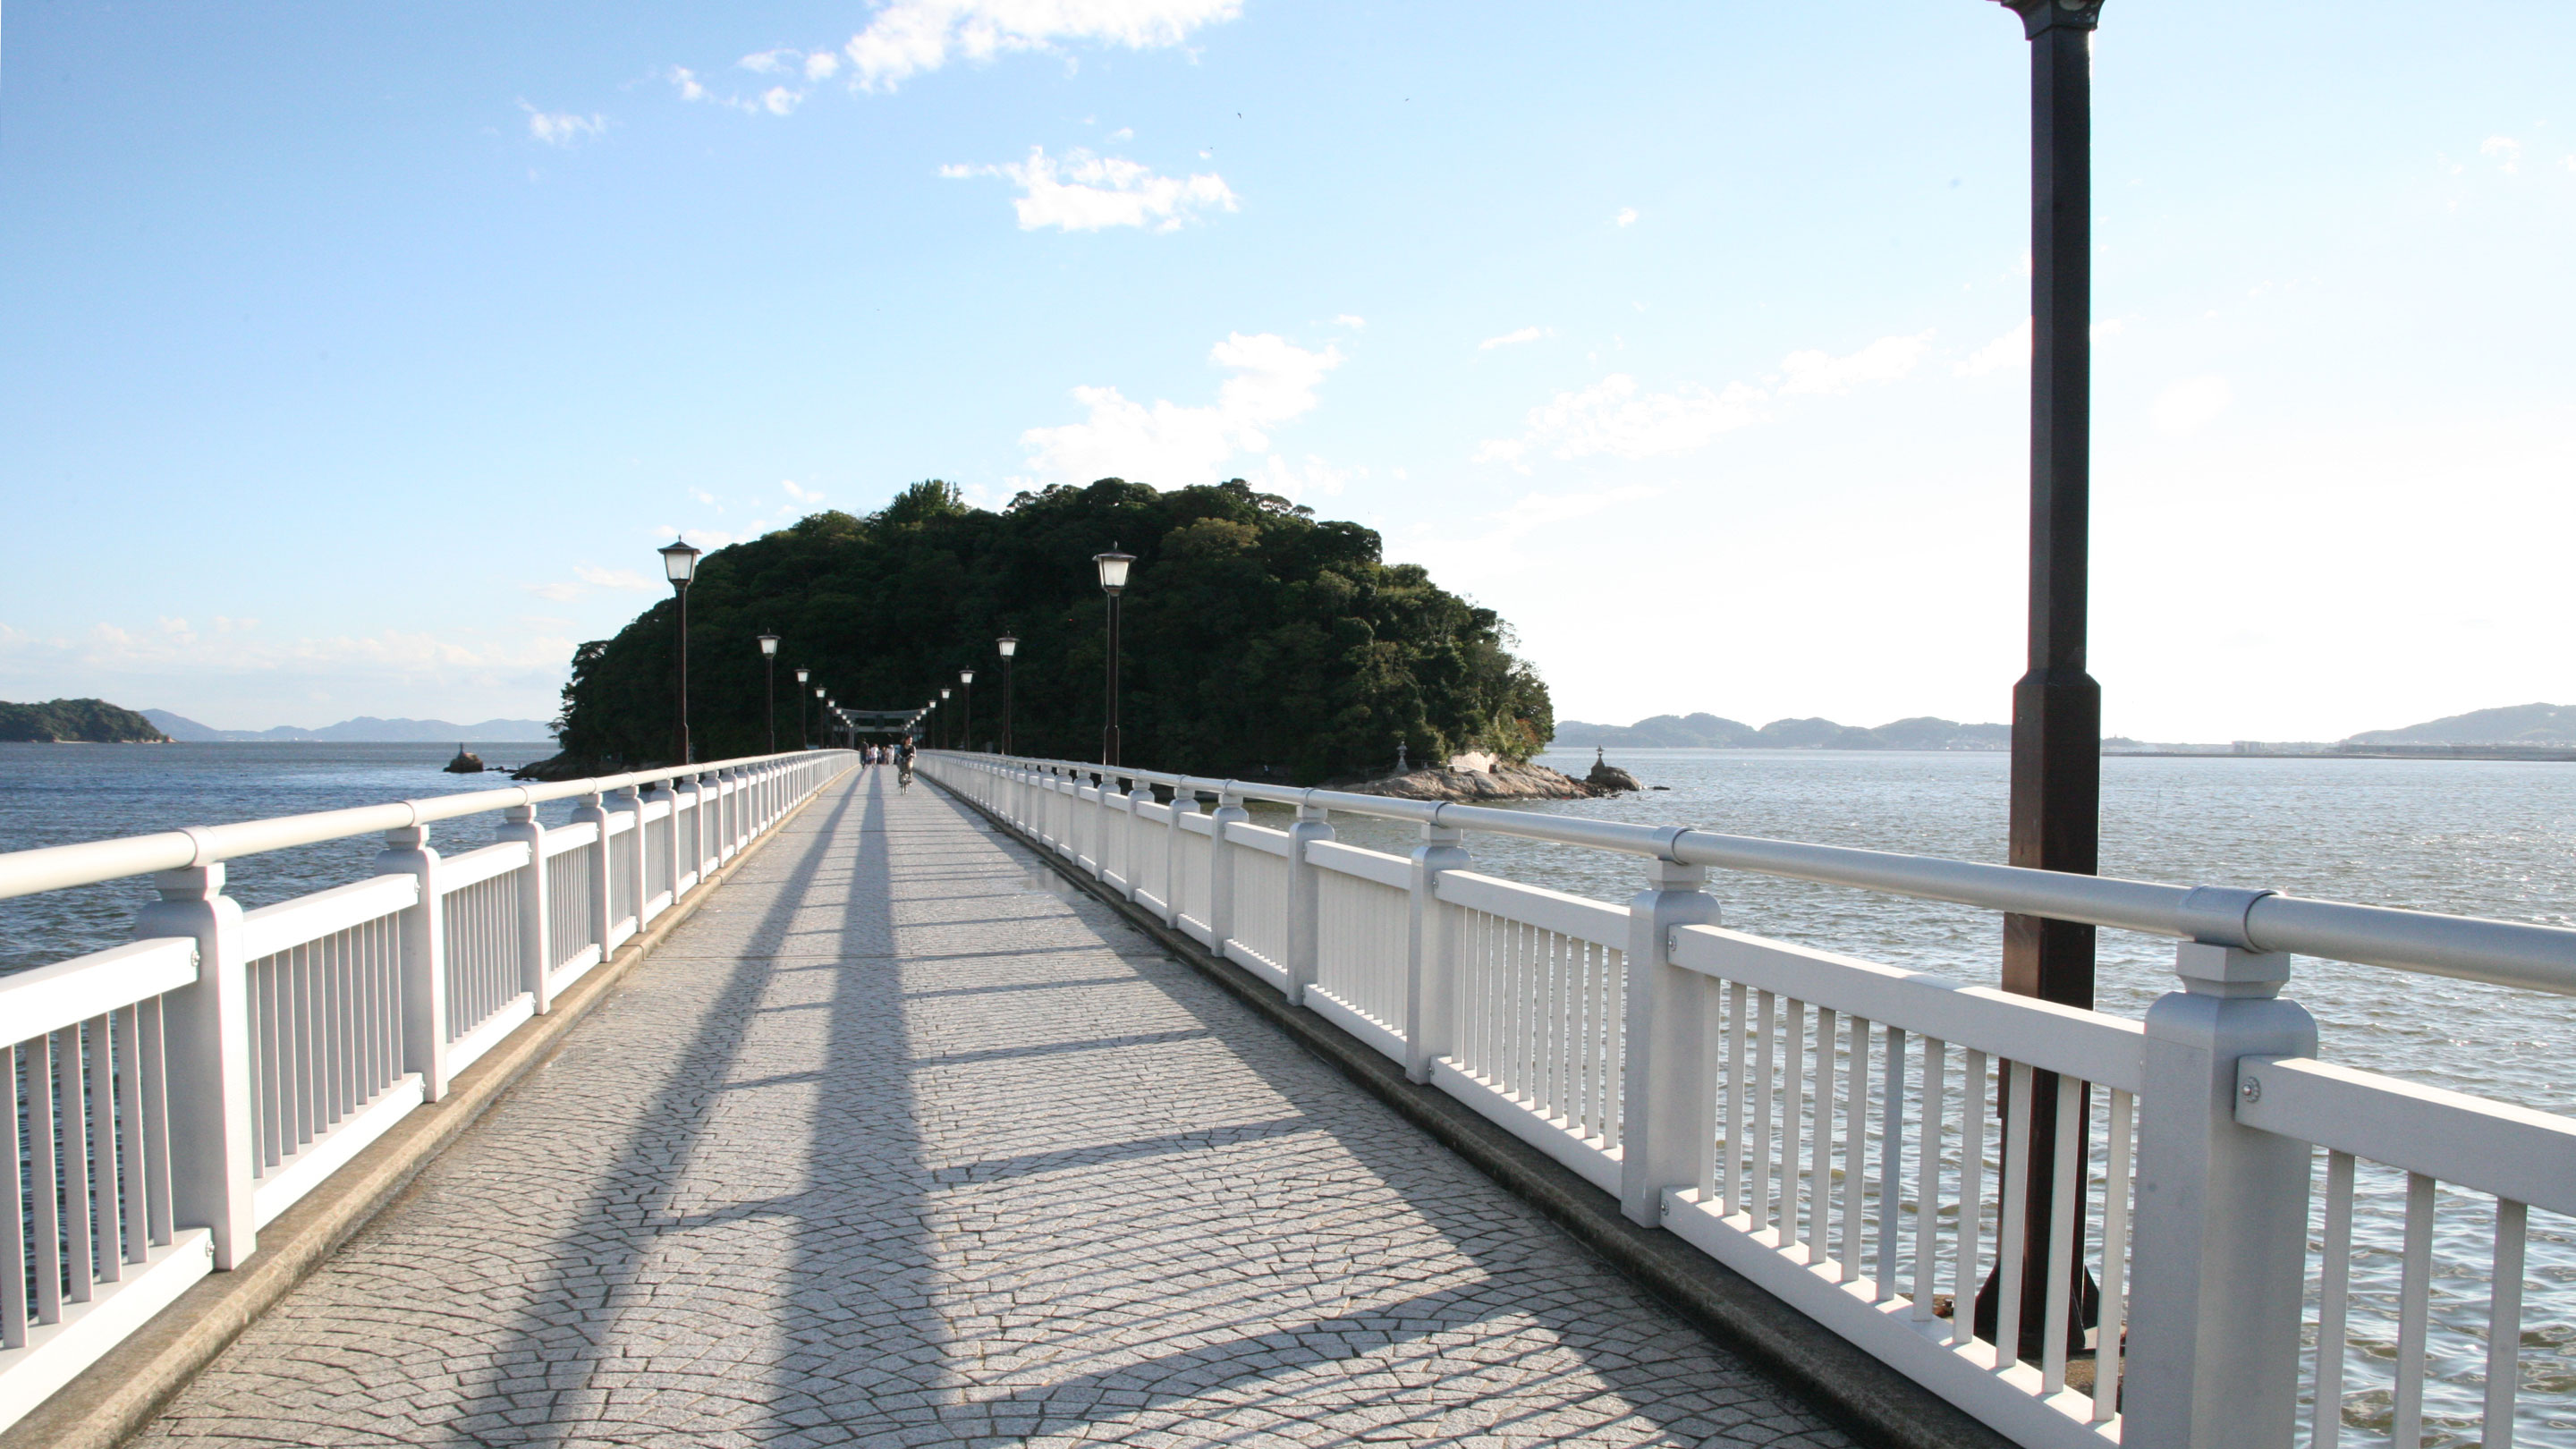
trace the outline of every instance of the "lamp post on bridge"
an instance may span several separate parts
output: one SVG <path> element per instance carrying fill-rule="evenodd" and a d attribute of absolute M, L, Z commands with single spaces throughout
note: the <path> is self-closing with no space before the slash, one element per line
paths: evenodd
<path fill-rule="evenodd" d="M 1000 745 L 1001 753 L 1007 756 L 1012 753 L 1013 683 L 1013 663 L 1019 642 L 1015 636 L 1005 635 L 997 639 L 997 648 L 1004 665 L 1005 679 L 1005 711 L 1002 724 Z"/>
<path fill-rule="evenodd" d="M 2002 0 L 2024 23 L 2031 58 L 2032 256 L 2028 669 L 2013 690 L 2008 861 L 2016 866 L 2089 875 L 2098 873 L 2101 690 L 2087 671 L 2089 487 L 2090 118 L 2091 44 L 2102 0 Z M 2012 914 L 2004 918 L 2002 981 L 2005 991 L 2087 1009 L 2094 1004 L 2096 930 L 2090 925 Z M 2051 1223 L 2056 1138 L 2056 1076 L 2036 1071 L 2032 1083 L 2024 1222 Z M 2050 1273 L 2048 1234 L 2032 1233 L 2024 1261 L 2019 1357 L 2040 1356 Z M 2098 1318 L 2098 1295 L 2078 1256 L 2053 1270 L 2074 1275 L 2070 1343 Z M 2000 1269 L 1977 1296 L 1975 1330 L 1990 1338 L 1997 1324 Z"/>
<path fill-rule="evenodd" d="M 677 682 L 677 745 L 681 765 L 694 763 L 688 716 L 687 654 L 688 636 L 687 590 L 693 580 L 695 564 L 702 551 L 687 544 L 684 539 L 675 539 L 674 543 L 656 550 L 664 559 L 667 579 L 676 591 L 678 619 Z"/>
<path fill-rule="evenodd" d="M 971 726 L 972 718 L 972 684 L 976 673 L 970 668 L 961 669 L 959 677 L 962 690 L 960 740 L 960 747 L 971 751 L 973 747 Z"/>
<path fill-rule="evenodd" d="M 779 636 L 765 632 L 757 637 L 764 663 L 765 693 L 765 711 L 769 753 L 776 754 L 775 731 L 775 709 L 774 668 Z"/>
<path fill-rule="evenodd" d="M 942 747 L 949 743 L 953 737 L 954 731 L 945 718 L 940 721 L 940 732 L 938 739 Z M 939 699 L 943 703 L 952 697 L 952 687 L 944 686 L 940 690 Z"/>
<path fill-rule="evenodd" d="M 1135 556 L 1118 551 L 1114 542 L 1112 550 L 1094 556 L 1101 585 L 1107 597 L 1106 719 L 1103 748 L 1103 764 L 1112 767 L 1120 765 L 1119 691 L 1120 603 Z"/>
<path fill-rule="evenodd" d="M 808 721 L 805 689 L 811 671 L 804 667 L 794 671 L 796 683 L 798 687 L 800 748 L 809 749 L 813 746 Z"/>

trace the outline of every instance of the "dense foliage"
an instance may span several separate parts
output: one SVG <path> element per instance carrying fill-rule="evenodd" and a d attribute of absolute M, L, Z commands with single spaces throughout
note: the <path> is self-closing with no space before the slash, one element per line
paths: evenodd
<path fill-rule="evenodd" d="M 800 729 L 792 669 L 805 665 L 845 708 L 913 709 L 973 667 L 972 745 L 997 741 L 1005 688 L 996 637 L 1017 635 L 1013 748 L 1022 753 L 1097 760 L 1104 726 L 1105 604 L 1091 556 L 1116 545 L 1138 557 L 1122 607 L 1122 758 L 1126 763 L 1215 775 L 1273 774 L 1307 782 L 1387 768 L 1403 743 L 1416 763 L 1475 748 L 1521 760 L 1553 733 L 1548 691 L 1530 667 L 1508 653 L 1508 632 L 1495 615 L 1435 586 L 1419 566 L 1383 563 L 1377 534 L 1355 523 L 1328 521 L 1238 481 L 1169 491 L 1114 479 L 1020 495 L 1001 513 L 967 507 L 948 483 L 919 483 L 867 519 L 832 511 L 703 557 L 689 597 L 692 726 L 700 759 L 763 749 L 761 631 L 779 633 L 778 741 L 793 748 Z M 672 757 L 676 608 L 665 599 L 609 640 L 579 647 L 560 725 L 566 752 L 587 758 L 645 761 Z M 963 694 L 941 709 L 952 729 L 966 720 Z"/>
<path fill-rule="evenodd" d="M 0 742 L 168 743 L 167 737 L 140 713 L 97 699 L 85 698 L 22 704 L 0 702 Z"/>

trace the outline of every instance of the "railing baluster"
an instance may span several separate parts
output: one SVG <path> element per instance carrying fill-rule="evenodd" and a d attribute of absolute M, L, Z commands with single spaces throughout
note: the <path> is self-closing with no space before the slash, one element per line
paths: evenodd
<path fill-rule="evenodd" d="M 66 1301 L 77 1303 L 91 1301 L 93 1279 L 88 1158 L 84 1150 L 84 1119 L 82 1081 L 82 1025 L 75 1023 L 54 1033 L 54 1110 L 61 1141 L 57 1171 L 62 1201 L 60 1218 Z"/>
<path fill-rule="evenodd" d="M 2408 1172 L 2399 1307 L 2398 1343 L 2394 1363 L 2394 1449 L 2420 1449 L 2422 1434 L 2422 1407 L 2431 1282 L 2436 1182 L 2430 1175 Z"/>
<path fill-rule="evenodd" d="M 1890 1024 L 1884 1028 L 1885 1064 L 1881 1089 L 1880 1165 L 1877 1268 L 1872 1302 L 1884 1302 L 1902 1294 L 1900 1271 L 1900 1227 L 1904 1114 L 1903 1109 L 1907 1079 L 1907 1032 Z"/>
<path fill-rule="evenodd" d="M 1746 1208 L 1750 1218 L 1750 1231 L 1761 1232 L 1771 1228 L 1775 1220 L 1771 1210 L 1771 1176 L 1774 1132 L 1776 1031 L 1777 1001 L 1774 993 L 1766 990 L 1757 993 L 1758 1024 L 1756 1042 L 1756 1066 L 1753 1080 L 1754 1100 L 1754 1126 L 1748 1145 L 1751 1149 L 1751 1183 Z"/>
<path fill-rule="evenodd" d="M 1938 1204 L 1941 1179 L 1941 1150 L 1945 1138 L 1947 1044 L 1939 1038 L 1925 1037 L 1922 1042 L 1923 1086 L 1918 1119 L 1914 1264 L 1911 1317 L 1920 1324 L 1934 1319 L 1934 1290 L 1937 1282 L 1938 1246 Z M 1963 1219 L 1972 1211 L 1963 1205 Z"/>
<path fill-rule="evenodd" d="M 2521 1202 L 2497 1198 L 2481 1445 L 2483 1449 L 2510 1449 L 2514 1435 L 2514 1418 L 2517 1395 L 2526 1249 L 2527 1206 Z"/>
<path fill-rule="evenodd" d="M 2041 1394 L 2050 1396 L 2065 1388 L 2075 1246 L 2087 1195 L 2078 1186 L 2085 1181 L 2087 1122 L 2080 1079 L 2060 1073 L 2056 1078 L 2055 1140 L 2048 1234 L 2048 1275 L 2044 1296 Z"/>
<path fill-rule="evenodd" d="M 2028 1247 L 2027 1199 L 2030 1140 L 2033 1114 L 2032 1069 L 2023 1062 L 2005 1062 L 2006 1109 L 2003 1181 L 1996 1249 L 1998 1257 L 1997 1327 L 1994 1340 L 1997 1370 L 2009 1369 L 2017 1360 L 2021 1326 L 2023 1277 Z"/>
<path fill-rule="evenodd" d="M 25 1044 L 27 1105 L 25 1111 L 29 1166 L 33 1202 L 31 1218 L 35 1267 L 35 1323 L 58 1323 L 63 1305 L 61 1200 L 62 1190 L 57 1154 L 56 1033 L 47 1033 Z"/>
<path fill-rule="evenodd" d="M 1787 1051 L 1783 1081 L 1786 1096 L 1782 1110 L 1782 1138 L 1780 1148 L 1780 1242 L 1783 1248 L 1803 1242 L 1802 1172 L 1807 1088 L 1806 1002 L 1789 997 L 1783 1043 Z"/>
<path fill-rule="evenodd" d="M 115 1132 L 114 1046 L 109 1015 L 103 1014 L 86 1022 L 86 1113 L 89 1130 L 89 1156 L 95 1178 L 90 1195 L 92 1260 L 82 1266 L 103 1282 L 121 1281 L 124 1233 L 119 1210 L 122 1196 Z"/>
<path fill-rule="evenodd" d="M 2124 1359 L 2130 1198 L 2132 1193 L 2131 1142 L 2134 1100 L 2129 1092 L 2114 1089 L 2110 1093 L 2103 1229 L 2103 1259 L 2096 1341 L 2096 1372 L 2091 1419 L 2096 1423 L 2106 1422 L 2117 1414 Z"/>
<path fill-rule="evenodd" d="M 1845 1068 L 1843 1166 L 1840 1223 L 1843 1282 L 1852 1282 L 1860 1279 L 1867 1236 L 1865 1197 L 1870 1086 L 1870 1020 L 1859 1016 L 1848 1017 L 1850 1048 Z"/>
<path fill-rule="evenodd" d="M 29 1323 L 28 1284 L 31 1246 L 20 1206 L 32 1184 L 22 1176 L 22 1123 L 26 1118 L 19 1084 L 24 1048 L 20 1043 L 0 1044 L 0 1201 L 5 1201 L 5 1211 L 0 1213 L 0 1351 L 24 1347 Z"/>
<path fill-rule="evenodd" d="M 140 1006 L 131 1004 L 117 1010 L 112 1035 L 119 1044 L 121 1068 L 116 1074 L 119 1133 L 120 1178 L 123 1190 L 123 1256 L 127 1262 L 142 1263 L 150 1248 L 149 1167 L 143 1109 L 143 1047 Z M 14 1204 L 14 1194 L 6 1199 Z"/>
<path fill-rule="evenodd" d="M 1963 1093 L 1965 1122 L 1963 1127 L 1958 1231 L 1953 1275 L 1952 1344 L 1964 1347 L 1973 1341 L 1974 1301 L 1980 1283 L 1984 1160 L 1988 1139 L 1987 1053 L 1972 1048 L 1964 1053 Z"/>
<path fill-rule="evenodd" d="M 1726 983 L 1729 1003 L 1726 1077 L 1724 1163 L 1721 1195 L 1722 1213 L 1730 1218 L 1746 1211 L 1741 1184 L 1748 1165 L 1743 1161 L 1745 1142 L 1745 1040 L 1751 1027 L 1747 1020 L 1748 988 L 1741 980 Z"/>
<path fill-rule="evenodd" d="M 1834 1249 L 1832 1211 L 1834 1200 L 1832 1173 L 1839 1070 L 1839 1015 L 1832 1008 L 1818 1007 L 1815 1014 L 1815 1067 L 1810 1158 L 1808 1263 L 1820 1266 L 1832 1263 Z"/>

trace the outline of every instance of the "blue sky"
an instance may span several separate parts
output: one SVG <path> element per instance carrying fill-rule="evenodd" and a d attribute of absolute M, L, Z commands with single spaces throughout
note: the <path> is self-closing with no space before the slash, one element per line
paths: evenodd
<path fill-rule="evenodd" d="M 2020 668 L 2026 371 L 2026 54 L 2016 20 L 1988 0 L 1922 0 L 1876 9 L 1741 3 L 1569 7 L 1180 0 L 894 0 L 879 5 L 14 5 L 0 19 L 0 482 L 14 545 L 0 604 L 0 698 L 93 694 L 229 725 L 549 714 L 567 655 L 654 598 L 652 548 L 678 528 L 715 543 L 941 475 L 995 506 L 1025 485 L 1115 473 L 1170 487 L 1240 474 L 1384 531 L 1389 553 L 1502 610 L 1554 686 L 1560 714 L 2003 718 Z M 2096 672 L 2111 730 L 2159 739 L 2325 738 L 2480 706 L 2576 696 L 2563 581 L 2576 512 L 2576 6 L 2110 1 L 2097 45 Z"/>

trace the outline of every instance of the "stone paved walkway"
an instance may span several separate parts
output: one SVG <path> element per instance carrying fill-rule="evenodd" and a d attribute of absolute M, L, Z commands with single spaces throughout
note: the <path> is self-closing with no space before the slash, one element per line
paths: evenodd
<path fill-rule="evenodd" d="M 562 1052 L 425 1173 L 420 1186 L 240 1339 L 141 1438 L 146 1444 L 563 1445 L 1541 1443 L 1843 1445 L 1841 1436 L 1599 1264 L 1559 1231 L 930 787 L 866 770 L 815 802 L 569 1037 Z"/>

